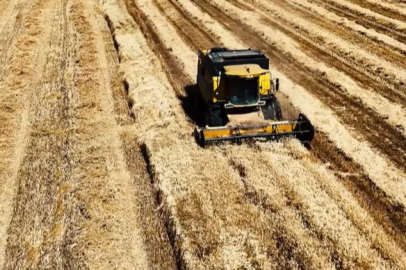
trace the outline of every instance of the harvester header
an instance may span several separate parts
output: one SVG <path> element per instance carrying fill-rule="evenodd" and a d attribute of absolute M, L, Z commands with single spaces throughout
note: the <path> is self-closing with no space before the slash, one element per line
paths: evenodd
<path fill-rule="evenodd" d="M 310 142 L 314 136 L 314 129 L 311 123 L 304 114 L 300 114 L 298 120 L 293 120 L 274 122 L 267 125 L 251 125 L 215 127 L 197 128 L 195 130 L 195 136 L 203 147 L 221 141 L 231 141 L 240 142 L 245 139 L 262 138 L 272 140 L 277 140 L 286 137 L 294 137 L 298 139 L 302 142 Z"/>

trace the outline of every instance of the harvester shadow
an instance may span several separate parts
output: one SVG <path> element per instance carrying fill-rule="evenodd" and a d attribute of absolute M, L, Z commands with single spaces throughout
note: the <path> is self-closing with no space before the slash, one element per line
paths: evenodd
<path fill-rule="evenodd" d="M 204 103 L 200 95 L 199 90 L 197 84 L 192 85 L 188 85 L 184 87 L 186 95 L 178 95 L 178 97 L 181 102 L 182 107 L 184 111 L 192 123 L 202 128 L 205 124 L 204 113 Z"/>

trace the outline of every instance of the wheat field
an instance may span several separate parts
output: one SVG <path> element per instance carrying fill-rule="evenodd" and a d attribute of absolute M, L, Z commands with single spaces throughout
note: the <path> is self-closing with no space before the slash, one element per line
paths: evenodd
<path fill-rule="evenodd" d="M 0 269 L 144 269 L 148 270 L 247 269 L 406 269 L 406 3 L 398 0 L 37 0 L 0 0 Z M 188 89 L 195 84 L 197 50 L 218 47 L 260 49 L 269 57 L 271 73 L 280 79 L 281 88 L 277 95 L 285 118 L 296 118 L 299 111 L 305 113 L 318 130 L 310 146 L 304 146 L 292 138 L 277 142 L 251 141 L 240 144 L 224 144 L 201 148 L 193 138 L 194 112 L 188 100 Z"/>

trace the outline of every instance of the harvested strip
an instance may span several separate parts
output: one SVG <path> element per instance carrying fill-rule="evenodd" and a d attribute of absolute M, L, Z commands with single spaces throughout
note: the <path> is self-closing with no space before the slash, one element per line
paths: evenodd
<path fill-rule="evenodd" d="M 400 249 L 397 243 L 399 239 L 392 238 L 390 230 L 384 230 L 386 229 L 382 224 L 382 220 L 370 215 L 356 197 L 357 195 L 354 191 L 351 195 L 351 191 L 347 190 L 347 186 L 342 184 L 342 177 L 334 177 L 331 170 L 319 165 L 320 161 L 314 158 L 313 153 L 310 153 L 303 148 L 296 147 L 296 144 L 290 144 L 291 150 L 296 159 L 314 175 L 315 185 L 314 190 L 318 189 L 322 190 L 331 197 L 345 214 L 346 216 L 368 241 L 372 243 L 372 247 L 384 256 L 385 259 L 389 259 L 393 264 L 403 268 L 406 266 L 405 251 Z M 335 170 L 337 176 L 340 176 L 340 170 Z"/>
<path fill-rule="evenodd" d="M 46 60 L 45 56 L 41 53 L 49 34 L 49 27 L 44 27 L 41 20 L 42 16 L 47 17 L 52 14 L 44 10 L 46 1 L 36 2 L 30 13 L 25 19 L 25 23 L 27 27 L 16 40 L 14 49 L 9 57 L 8 62 L 12 63 L 7 77 L 2 77 L 6 74 L 1 74 L 0 80 L 4 81 L 4 84 L 0 84 L 1 101 L 0 112 L 1 123 L 0 128 L 0 226 L 0 266 L 4 266 L 6 262 L 5 257 L 5 252 L 7 241 L 7 231 L 11 222 L 14 208 L 15 199 L 18 187 L 17 173 L 21 168 L 21 163 L 25 155 L 25 150 L 29 133 L 29 122 L 30 100 L 32 99 L 33 91 L 38 85 L 40 77 L 36 70 L 36 66 L 42 68 Z"/>
<path fill-rule="evenodd" d="M 269 220 L 258 211 L 256 207 L 244 202 L 244 191 L 238 174 L 230 168 L 226 159 L 216 151 L 207 150 L 203 151 L 189 134 L 192 127 L 187 121 L 173 90 L 163 74 L 156 71 L 161 69 L 159 63 L 149 48 L 149 44 L 144 39 L 142 33 L 134 27 L 134 32 L 121 35 L 116 28 L 115 36 L 119 47 L 121 62 L 129 88 L 129 93 L 135 100 L 134 105 L 137 116 L 136 124 L 140 140 L 145 142 L 146 157 L 151 170 L 161 205 L 161 211 L 168 217 L 167 222 L 172 242 L 181 266 L 190 269 L 200 269 L 217 268 L 235 269 L 244 265 L 250 269 L 256 264 L 262 265 L 268 263 L 262 259 L 266 254 L 260 247 L 260 239 L 267 239 L 270 234 Z M 152 84 L 140 83 L 141 73 L 144 81 Z M 142 64 L 143 70 L 132 68 Z M 121 21 L 121 29 L 127 27 Z M 137 14 L 132 14 L 138 20 Z M 139 7 L 134 5 L 134 9 Z"/>
<path fill-rule="evenodd" d="M 71 103 L 71 110 L 75 117 L 73 124 L 76 132 L 72 136 L 72 159 L 76 166 L 72 170 L 72 186 L 69 193 L 71 199 L 64 201 L 66 205 L 67 224 L 63 243 L 75 243 L 75 245 L 66 251 L 67 258 L 65 262 L 67 268 L 73 269 L 87 267 L 94 269 L 132 269 L 136 268 L 145 269 L 157 269 L 160 265 L 151 265 L 142 232 L 142 219 L 149 217 L 140 215 L 138 198 L 135 191 L 134 179 L 127 167 L 119 127 L 115 119 L 110 74 L 107 69 L 103 38 L 99 33 L 107 28 L 102 14 L 96 7 L 97 2 L 85 2 L 75 1 L 69 9 L 70 31 L 77 33 L 71 41 L 74 49 L 70 59 L 74 75 Z M 141 167 L 139 171 L 145 173 L 145 167 Z M 169 260 L 167 266 L 172 266 Z"/>
<path fill-rule="evenodd" d="M 136 132 L 133 128 L 134 122 L 129 120 L 129 112 L 128 93 L 124 91 L 121 79 L 121 73 L 119 73 L 118 51 L 115 50 L 112 38 L 115 37 L 114 21 L 120 21 L 115 17 L 121 15 L 120 13 L 114 13 L 114 9 L 107 6 L 104 12 L 104 16 L 109 28 L 105 27 L 101 30 L 103 36 L 107 57 L 108 73 L 113 75 L 110 78 L 110 83 L 115 104 L 116 120 L 122 128 L 120 135 L 126 164 L 129 171 L 134 182 L 135 187 L 133 191 L 136 199 L 136 209 L 138 222 L 141 228 L 140 235 L 143 239 L 143 245 L 146 252 L 149 263 L 149 269 L 176 269 L 172 248 L 170 245 L 167 232 L 164 227 L 164 223 L 156 208 L 156 201 L 150 177 L 147 170 L 147 165 L 144 159 L 141 147 L 137 141 Z M 103 20 L 99 13 L 96 19 Z"/>
<path fill-rule="evenodd" d="M 405 19 L 406 14 L 404 12 L 403 14 L 397 10 L 396 9 L 392 9 L 389 5 L 380 3 L 374 3 L 369 1 L 357 0 L 350 0 L 348 1 L 357 5 L 370 10 L 374 12 L 393 19 L 401 21 L 404 21 Z"/>
<path fill-rule="evenodd" d="M 406 77 L 404 70 L 406 66 L 402 61 L 398 61 L 401 66 L 395 65 L 393 59 L 389 62 L 382 59 L 362 46 L 362 47 L 355 43 L 347 42 L 340 37 L 330 32 L 326 31 L 314 24 L 309 22 L 305 19 L 298 17 L 293 21 L 289 19 L 294 14 L 289 14 L 285 8 L 280 8 L 276 5 L 271 5 L 263 0 L 254 0 L 261 8 L 258 12 L 264 16 L 262 20 L 280 29 L 284 32 L 288 32 L 299 37 L 320 50 L 324 51 L 324 54 L 330 54 L 339 60 L 352 67 L 352 69 L 363 73 L 372 79 L 383 82 L 394 89 L 400 91 L 404 94 L 406 91 L 406 87 L 401 84 Z"/>
<path fill-rule="evenodd" d="M 315 72 L 328 79 L 334 87 L 339 87 L 341 92 L 345 91 L 352 96 L 352 99 L 360 99 L 365 106 L 373 109 L 383 118 L 388 118 L 388 121 L 394 129 L 399 131 L 405 135 L 406 133 L 406 126 L 403 125 L 406 123 L 406 116 L 402 105 L 406 103 L 405 95 L 402 93 L 394 92 L 388 87 L 381 84 L 381 81 L 377 80 L 375 82 L 371 81 L 370 77 L 356 70 L 353 65 L 348 64 L 339 61 L 328 53 L 309 42 L 305 39 L 281 27 L 269 19 L 266 19 L 265 23 L 273 28 L 269 30 L 263 30 L 265 33 L 272 32 L 272 36 L 267 40 L 277 46 L 287 54 L 291 54 L 295 60 L 308 67 Z M 393 101 L 399 100 L 400 105 L 395 104 L 371 91 L 372 90 L 381 93 L 386 97 Z M 296 46 L 295 42 L 278 31 L 279 29 L 289 36 L 302 43 Z M 346 71 L 345 75 L 338 71 L 327 66 Z M 327 63 L 325 65 L 321 62 Z M 358 82 L 353 81 L 352 78 Z"/>
<path fill-rule="evenodd" d="M 255 147 L 251 147 L 244 145 L 238 146 L 225 146 L 223 150 L 231 163 L 239 172 L 245 187 L 247 199 L 256 205 L 259 205 L 271 218 L 274 227 L 276 228 L 275 237 L 279 246 L 283 240 L 288 240 L 287 245 L 292 245 L 291 250 L 293 256 L 292 260 L 301 259 L 297 262 L 302 268 L 309 269 L 334 269 L 333 264 L 333 257 L 336 251 L 334 246 L 330 239 L 323 237 L 319 231 L 315 231 L 312 227 L 313 225 L 300 209 L 297 208 L 298 205 L 294 198 L 282 190 L 276 179 L 274 174 L 270 173 L 269 168 L 267 163 L 263 161 L 257 162 L 265 157 L 261 153 L 260 146 Z M 287 268 L 292 262 L 287 259 L 288 265 L 281 265 L 282 268 Z M 280 256 L 284 254 L 276 254 L 273 256 Z"/>
<path fill-rule="evenodd" d="M 347 20 L 332 13 L 323 8 L 305 1 L 291 0 L 291 3 L 278 1 L 278 5 L 298 14 L 304 18 L 331 32 L 337 33 L 337 35 L 352 43 L 362 47 L 388 61 L 392 61 L 401 67 L 405 67 L 405 63 L 402 60 L 406 54 L 406 45 L 385 35 L 380 34 L 373 30 L 361 26 L 351 21 Z"/>
<path fill-rule="evenodd" d="M 397 232 L 397 235 L 403 235 L 402 231 L 404 231 L 404 226 L 405 222 L 402 219 L 402 211 L 396 211 L 396 214 L 394 215 L 391 214 L 396 207 L 391 204 L 390 199 L 382 190 L 380 194 L 384 194 L 383 198 L 386 197 L 386 204 L 387 210 L 382 210 L 378 204 L 377 209 L 373 215 L 379 220 L 381 219 L 382 213 L 388 213 L 385 215 L 389 216 L 388 224 L 392 224 L 387 226 L 391 227 L 396 228 Z M 200 11 L 197 8 L 193 9 L 193 6 L 184 5 L 182 2 L 183 7 L 185 7 L 188 11 L 188 13 L 194 14 L 200 18 L 200 14 L 196 11 Z M 291 110 L 289 104 L 284 108 L 284 112 L 288 112 L 290 115 L 290 117 L 294 117 L 296 114 L 290 112 Z M 210 25 L 215 27 L 215 22 L 211 21 L 205 19 L 200 21 L 201 23 Z M 331 154 L 329 156 L 338 150 L 335 149 L 327 148 L 326 151 Z M 357 170 L 361 172 L 361 168 L 355 163 L 349 163 L 358 168 Z M 317 150 L 324 151 L 323 149 L 324 145 L 323 145 Z M 229 46 L 231 46 L 227 44 L 231 44 L 233 43 L 228 43 L 225 39 L 224 43 Z M 364 203 L 365 208 L 368 209 L 369 205 Z M 392 216 L 397 221 L 393 221 L 394 225 L 391 220 Z M 373 186 L 374 190 L 378 190 L 376 186 Z M 285 101 L 281 104 L 288 103 L 288 102 Z M 366 194 L 367 198 L 371 195 Z M 375 213 L 377 212 L 381 213 L 378 215 Z M 222 36 L 226 36 L 223 33 Z M 359 180 L 363 182 L 363 179 Z M 216 27 L 219 29 L 221 27 Z M 284 96 L 280 96 L 280 98 Z M 405 237 L 401 237 L 402 239 Z M 326 159 L 321 159 L 324 160 Z"/>
<path fill-rule="evenodd" d="M 169 40 L 175 40 L 174 44 L 182 44 L 183 42 L 176 33 L 176 29 L 170 27 L 165 18 L 159 11 L 155 9 L 152 3 L 146 2 L 139 5 L 141 7 L 145 5 L 152 12 L 149 16 L 141 12 L 140 11 L 138 6 L 134 1 L 126 0 L 125 3 L 128 11 L 139 26 L 148 39 L 154 41 L 155 46 L 152 47 L 155 54 L 164 59 L 164 62 L 169 62 L 179 63 L 179 65 L 173 65 L 171 69 L 167 66 L 164 68 L 168 77 L 172 84 L 177 83 L 176 87 L 173 88 L 178 91 L 176 95 L 183 96 L 183 87 L 189 84 L 192 77 L 184 75 L 183 70 L 185 69 L 190 71 L 195 69 L 195 64 L 191 61 L 187 61 L 187 59 L 194 59 L 195 55 L 191 52 L 186 51 L 182 51 L 182 48 L 178 46 L 168 47 L 166 45 Z M 147 23 L 153 17 L 158 18 L 156 28 Z M 157 32 L 161 29 L 165 29 L 167 31 Z M 176 57 L 182 55 L 185 57 Z M 178 67 L 178 66 L 183 67 L 183 69 Z M 170 70 L 171 74 L 167 73 Z"/>
<path fill-rule="evenodd" d="M 137 209 L 137 222 L 140 223 L 140 235 L 142 238 L 144 250 L 147 254 L 147 259 L 149 262 L 149 267 L 146 269 L 169 269 L 167 270 L 176 269 L 176 264 L 172 248 L 170 244 L 168 234 L 164 226 L 163 216 L 157 210 L 154 191 L 150 181 L 150 176 L 146 171 L 147 165 L 140 151 L 141 147 L 134 136 L 135 131 L 129 131 L 121 134 L 121 138 L 124 145 L 125 156 L 125 160 L 128 168 L 134 181 L 135 188 L 133 190 L 136 197 Z"/>
<path fill-rule="evenodd" d="M 379 14 L 374 11 L 372 11 L 368 8 L 364 8 L 345 0 L 327 0 L 327 2 L 332 3 L 336 3 L 343 7 L 362 13 L 369 17 L 376 18 L 377 20 L 386 21 L 390 23 L 396 27 L 396 29 L 402 30 L 406 30 L 406 22 L 403 21 L 404 18 L 400 16 L 396 19 L 390 18 L 392 17 L 386 16 L 389 14 L 383 15 Z"/>
<path fill-rule="evenodd" d="M 331 143 L 327 143 L 327 137 L 318 133 L 312 144 L 312 151 L 323 161 L 332 166 L 334 171 L 337 171 L 340 179 L 345 180 L 346 186 L 354 195 L 365 210 L 371 213 L 377 223 L 383 223 L 383 227 L 388 235 L 392 235 L 399 245 L 405 249 L 406 245 L 406 215 L 404 211 L 395 204 L 392 204 L 391 199 L 384 191 L 380 190 L 372 180 L 367 176 L 362 174 L 362 170 L 361 166 L 352 161 L 339 150 Z M 188 5 L 188 0 L 182 0 L 180 4 L 187 10 L 189 14 L 193 14 L 198 17 L 199 21 L 207 27 L 211 26 L 221 30 L 221 27 L 216 27 L 216 22 L 204 16 L 205 14 L 193 5 Z M 285 116 L 289 114 L 288 118 L 296 117 L 298 113 L 289 113 L 293 110 L 287 101 L 282 101 L 283 96 L 279 95 L 281 104 L 288 104 L 282 110 Z M 225 43 L 228 47 L 236 42 L 234 40 L 228 43 L 225 38 Z M 228 32 L 222 32 L 221 36 L 225 37 Z M 239 44 L 238 46 L 244 47 Z"/>
<path fill-rule="evenodd" d="M 208 33 L 213 34 L 218 40 L 219 44 L 224 44 L 226 42 L 233 44 L 232 48 L 241 49 L 245 46 L 233 35 L 206 13 L 202 12 L 194 3 L 189 0 L 178 0 L 175 2 L 177 6 L 182 9 L 183 13 L 188 20 L 199 20 L 200 24 L 198 25 L 204 25 L 204 29 L 207 29 Z"/>
<path fill-rule="evenodd" d="M 375 237 L 374 231 L 364 235 L 357 229 L 356 220 L 359 226 L 362 223 L 362 219 L 357 221 L 359 217 L 350 214 L 358 209 L 356 202 L 353 204 L 356 208 L 340 208 L 345 202 L 333 199 L 328 195 L 333 187 L 329 181 L 335 181 L 328 172 L 320 176 L 321 169 L 318 165 L 310 163 L 305 159 L 304 164 L 310 167 L 315 166 L 316 174 L 301 164 L 301 159 L 300 154 L 296 152 L 295 158 L 288 154 L 292 150 L 296 151 L 300 148 L 293 144 L 291 149 L 285 147 L 285 145 L 277 144 L 262 145 L 263 154 L 268 158 L 263 159 L 267 164 L 272 173 L 274 174 L 279 186 L 290 192 L 297 204 L 301 207 L 302 211 L 308 214 L 312 222 L 321 233 L 335 243 L 339 255 L 349 261 L 344 261 L 344 268 L 379 268 L 384 269 L 391 268 L 404 267 L 406 262 L 397 258 L 399 254 L 396 245 L 382 247 L 386 250 L 382 251 L 377 243 L 370 242 L 370 237 Z M 389 261 L 387 251 L 389 249 L 391 253 Z M 318 181 L 325 182 L 319 185 Z M 295 144 L 298 142 L 291 141 Z M 330 186 L 326 185 L 328 182 Z"/>
<path fill-rule="evenodd" d="M 386 21 L 384 17 L 376 18 L 374 14 L 365 10 L 354 9 L 350 8 L 345 5 L 340 4 L 333 1 L 307 0 L 312 3 L 314 3 L 325 8 L 330 11 L 335 13 L 339 16 L 344 17 L 357 23 L 367 28 L 371 28 L 376 30 L 377 32 L 388 35 L 401 42 L 406 43 L 406 33 L 394 24 L 394 23 Z"/>
<path fill-rule="evenodd" d="M 320 160 L 325 163 L 328 168 L 335 172 L 336 177 L 341 180 L 343 185 L 351 192 L 363 209 L 373 217 L 376 223 L 381 224 L 386 233 L 391 236 L 394 241 L 404 250 L 406 250 L 406 214 L 401 205 L 392 202 L 392 199 L 381 189 L 373 181 L 364 171 L 360 165 L 356 163 L 335 146 L 331 141 L 329 141 L 325 134 L 318 132 L 312 142 L 311 153 Z"/>
<path fill-rule="evenodd" d="M 357 162 L 363 165 L 368 174 L 384 190 L 398 201 L 405 205 L 403 189 L 404 182 L 399 180 L 405 178 L 405 175 L 379 155 L 375 154 L 367 144 L 356 140 L 348 132 L 336 119 L 330 110 L 326 110 L 322 104 L 303 89 L 278 72 L 277 72 L 273 66 L 274 74 L 282 80 L 285 89 L 289 89 L 289 91 L 282 91 L 287 95 L 294 105 L 307 114 L 320 129 L 326 132 L 331 139 L 345 152 Z M 295 74 L 290 78 L 295 82 L 306 85 L 316 92 L 325 81 L 318 79 L 318 83 L 312 83 L 310 80 L 316 79 L 309 75 L 298 76 L 304 71 L 302 66 L 293 68 L 294 60 L 289 60 L 288 56 L 278 53 L 278 49 L 264 43 L 260 37 L 251 31 L 247 31 L 242 27 L 240 22 L 235 21 L 225 14 L 219 12 L 218 8 L 208 5 L 201 1 L 195 3 L 215 18 L 222 18 L 221 23 L 231 31 L 232 31 L 251 47 L 255 47 L 267 52 L 270 57 L 277 68 L 283 70 L 288 74 Z M 354 112 L 348 120 L 348 124 L 354 124 L 352 119 L 357 114 Z M 378 129 L 382 126 L 373 121 L 370 126 Z M 367 130 L 365 136 L 371 135 L 371 131 L 368 126 L 364 126 Z M 376 134 L 380 140 L 374 142 L 381 143 L 382 138 L 380 134 Z M 323 94 L 331 94 L 332 90 L 325 90 Z M 349 109 L 356 107 L 356 105 L 345 106 Z M 390 156 L 390 159 L 396 160 L 398 156 Z M 362 121 L 357 121 L 357 124 L 362 123 Z M 402 166 L 401 162 L 396 164 Z M 404 140 L 399 138 L 399 142 Z M 336 112 L 339 114 L 344 112 Z M 402 151 L 399 155 L 403 155 Z M 322 99 L 328 101 L 328 99 Z"/>
<path fill-rule="evenodd" d="M 311 17 L 319 18 L 325 20 L 322 18 L 326 17 L 326 22 L 334 23 L 334 25 L 340 28 L 344 28 L 350 31 L 354 34 L 354 30 L 359 38 L 365 40 L 366 38 L 371 41 L 387 48 L 394 50 L 403 55 L 406 54 L 405 47 L 406 49 L 406 44 L 403 43 L 385 34 L 382 34 L 368 27 L 368 28 L 349 20 L 345 17 L 338 16 L 333 12 L 329 11 L 324 7 L 322 7 L 314 3 L 312 3 L 308 0 L 305 1 L 291 0 L 292 4 L 296 5 L 309 13 Z M 351 38 L 349 35 L 348 37 L 350 40 Z"/>
<path fill-rule="evenodd" d="M 288 261 L 286 262 L 285 260 L 287 259 L 279 258 L 280 263 L 287 263 L 293 259 L 288 259 Z M 305 260 L 302 257 L 304 256 L 299 254 L 298 256 L 299 256 L 300 261 L 298 262 L 296 262 L 296 264 L 299 263 L 303 264 L 302 260 Z M 278 249 L 282 252 L 283 252 L 284 248 L 285 249 L 290 247 L 285 245 Z M 283 253 L 279 255 L 273 255 L 277 257 L 276 259 L 280 256 L 285 256 Z M 279 237 L 281 236 L 274 236 L 276 237 L 280 240 L 277 241 L 279 241 L 283 240 Z M 267 177 L 266 177 L 261 181 L 266 181 Z M 289 240 L 290 237 L 286 239 L 287 240 Z M 297 241 L 296 239 L 295 243 Z M 271 244 L 274 245 L 276 244 Z M 287 255 L 289 256 L 288 253 Z M 168 150 L 167 152 L 169 152 Z M 268 248 L 269 250 L 269 247 Z"/>
<path fill-rule="evenodd" d="M 71 168 L 68 137 L 70 132 L 67 116 L 68 112 L 67 103 L 68 89 L 65 81 L 66 61 L 58 56 L 67 54 L 64 26 L 67 22 L 64 15 L 66 11 L 66 2 L 46 3 L 51 11 L 51 20 L 46 21 L 46 15 L 38 23 L 42 23 L 43 27 L 50 28 L 51 35 L 46 39 L 48 46 L 45 55 L 46 59 L 44 65 L 39 68 L 40 79 L 31 96 L 29 122 L 30 120 L 30 133 L 25 156 L 20 166 L 17 178 L 18 191 L 15 203 L 14 215 L 8 231 L 8 243 L 6 251 L 5 269 L 20 269 L 27 267 L 38 268 L 42 263 L 42 267 L 62 268 L 61 262 L 62 251 L 57 243 L 61 240 L 64 230 L 64 210 L 63 199 L 69 189 L 67 182 Z"/>
<path fill-rule="evenodd" d="M 201 30 L 198 24 L 191 20 L 187 20 L 185 15 L 181 9 L 175 4 L 173 0 L 155 0 L 153 1 L 163 15 L 170 20 L 171 24 L 176 28 L 178 34 L 182 36 L 185 42 L 191 45 L 194 50 L 197 51 L 206 48 L 217 47 L 221 45 L 216 42 L 214 38 L 207 33 Z"/>

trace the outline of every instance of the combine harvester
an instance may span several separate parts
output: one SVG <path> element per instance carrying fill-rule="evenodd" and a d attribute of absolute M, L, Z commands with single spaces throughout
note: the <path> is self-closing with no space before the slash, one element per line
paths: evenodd
<path fill-rule="evenodd" d="M 240 142 L 244 139 L 261 138 L 275 140 L 285 137 L 292 136 L 303 142 L 310 142 L 314 136 L 314 127 L 306 116 L 302 114 L 295 120 L 283 120 L 280 105 L 275 95 L 279 88 L 279 79 L 273 79 L 269 70 L 269 60 L 262 52 L 255 50 L 229 50 L 225 48 L 211 48 L 213 49 L 199 51 L 197 79 L 198 88 L 200 93 L 196 96 L 201 100 L 196 102 L 196 108 L 199 112 L 204 111 L 205 117 L 205 128 L 196 127 L 195 132 L 196 139 L 204 147 L 215 142 L 224 141 L 235 141 Z M 203 108 L 199 109 L 199 104 L 204 104 Z"/>

